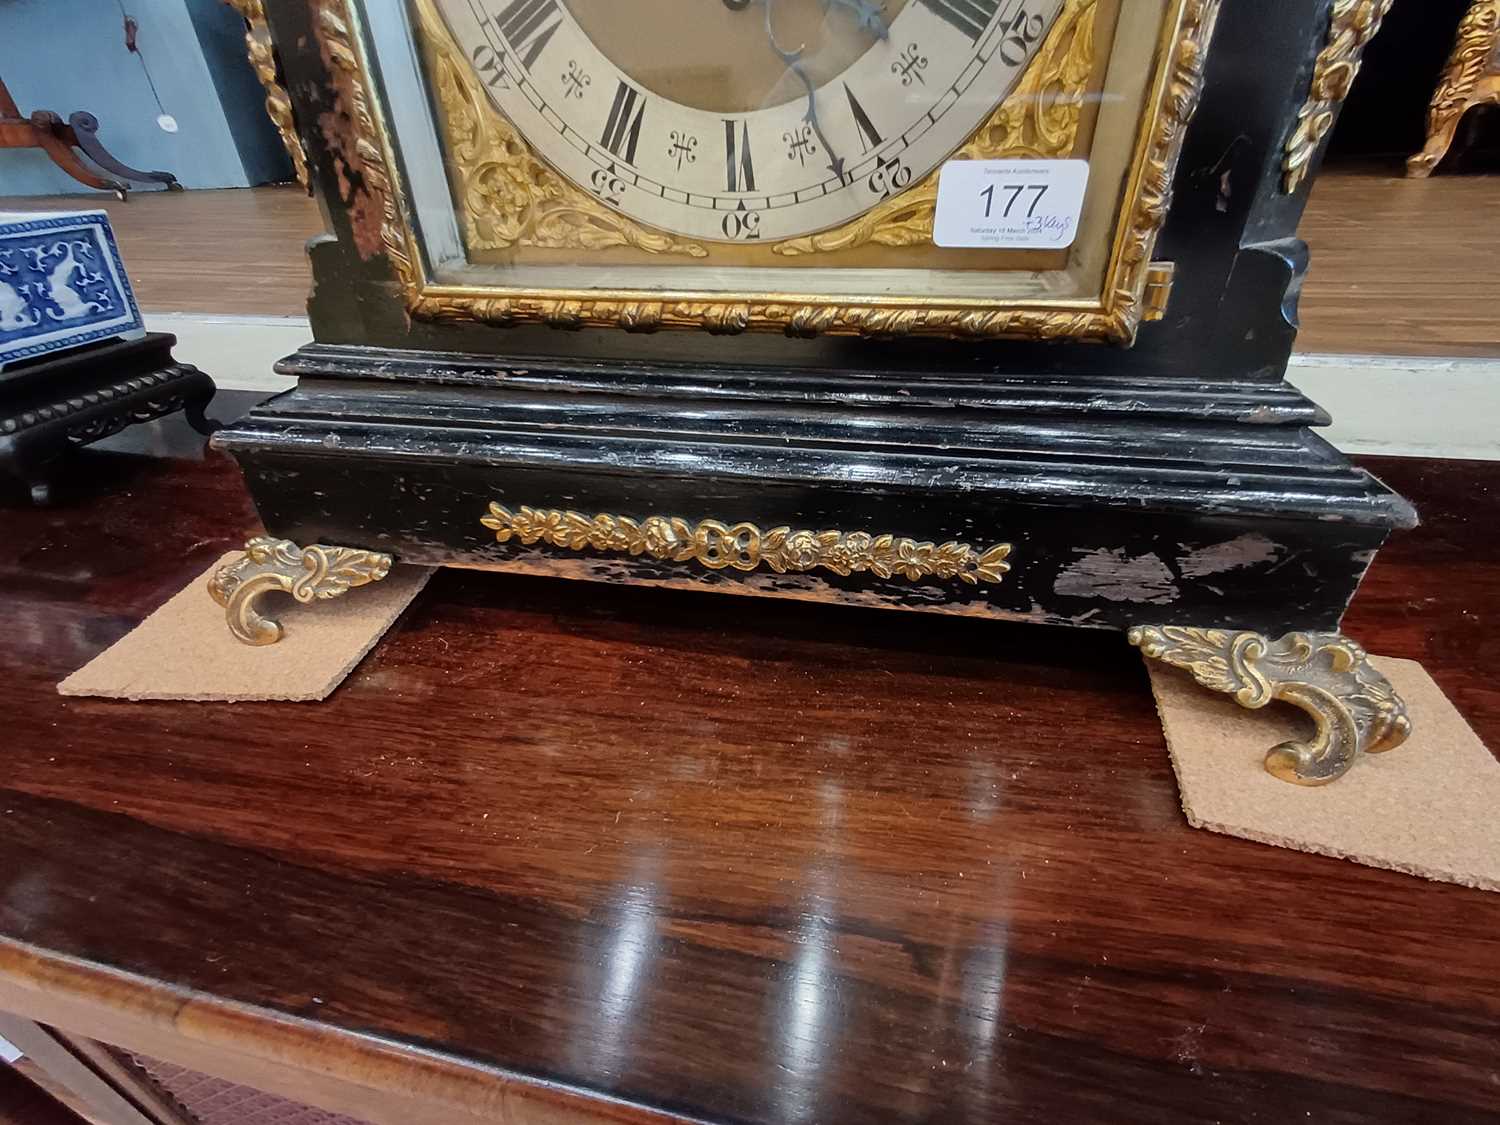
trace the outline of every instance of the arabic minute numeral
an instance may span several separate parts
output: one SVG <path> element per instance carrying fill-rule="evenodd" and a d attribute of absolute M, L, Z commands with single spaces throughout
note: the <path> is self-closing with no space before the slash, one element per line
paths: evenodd
<path fill-rule="evenodd" d="M 876 167 L 865 183 L 867 188 L 880 199 L 885 199 L 902 190 L 910 184 L 913 176 L 912 170 L 902 162 L 898 156 L 889 158 L 878 158 Z"/>
<path fill-rule="evenodd" d="M 1005 35 L 999 44 L 998 52 L 1003 61 L 1012 67 L 1019 66 L 1025 62 L 1030 48 L 1040 37 L 1046 26 L 1045 18 L 1039 14 L 1028 14 L 1023 4 L 1005 29 Z"/>
<path fill-rule="evenodd" d="M 509 77 L 506 71 L 503 57 L 487 44 L 481 44 L 472 51 L 471 57 L 474 67 L 487 86 L 493 89 L 510 90 Z"/>
<path fill-rule="evenodd" d="M 742 200 L 736 210 L 725 215 L 721 223 L 721 228 L 726 238 L 741 240 L 759 240 L 761 236 L 760 232 L 761 212 L 747 210 Z"/>
<path fill-rule="evenodd" d="M 622 202 L 622 197 L 627 185 L 618 175 L 615 166 L 612 162 L 607 168 L 596 169 L 590 176 L 590 186 L 593 193 L 610 205 L 619 206 Z"/>

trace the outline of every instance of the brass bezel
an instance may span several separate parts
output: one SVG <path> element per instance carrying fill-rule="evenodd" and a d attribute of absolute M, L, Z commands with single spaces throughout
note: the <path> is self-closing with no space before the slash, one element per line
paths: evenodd
<path fill-rule="evenodd" d="M 394 268 L 408 313 L 416 319 L 500 324 L 541 323 L 563 328 L 612 327 L 644 332 L 664 328 L 694 328 L 721 333 L 777 328 L 789 335 L 930 336 L 970 338 L 1072 339 L 1129 345 L 1150 308 L 1145 298 L 1154 245 L 1167 216 L 1173 175 L 1187 123 L 1200 95 L 1208 45 L 1221 0 L 1170 0 L 1111 245 L 1102 292 L 1093 299 L 1007 299 L 741 293 L 696 290 L 539 288 L 445 284 L 428 276 L 400 179 L 389 126 L 369 77 L 372 72 L 357 0 L 320 0 L 317 25 L 323 51 L 348 101 L 354 132 L 351 155 L 379 213 L 379 240 Z"/>

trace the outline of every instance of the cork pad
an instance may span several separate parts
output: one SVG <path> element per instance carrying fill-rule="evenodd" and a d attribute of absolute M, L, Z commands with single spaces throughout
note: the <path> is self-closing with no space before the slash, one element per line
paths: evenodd
<path fill-rule="evenodd" d="M 1147 660 L 1147 664 L 1187 818 L 1193 826 L 1263 842 L 1489 890 L 1500 888 L 1500 765 L 1418 663 L 1394 658 L 1371 658 L 1407 703 L 1414 730 L 1407 744 L 1382 754 L 1363 756 L 1342 778 L 1322 787 L 1302 787 L 1279 780 L 1265 771 L 1261 762 L 1269 747 L 1291 738 L 1307 738 L 1313 721 L 1298 709 L 1275 702 L 1255 712 L 1242 709 L 1230 697 L 1198 687 L 1187 673 Z"/>
<path fill-rule="evenodd" d="M 325 698 L 346 677 L 423 587 L 433 571 L 427 567 L 396 566 L 384 580 L 351 590 L 342 596 L 304 606 L 282 593 L 265 594 L 259 608 L 285 627 L 279 643 L 258 647 L 241 644 L 227 630 L 224 611 L 209 595 L 206 582 L 215 569 L 240 555 L 237 551 L 226 554 L 129 633 L 58 685 L 60 694 L 147 700 L 247 701 L 254 700 L 316 701 Z"/>

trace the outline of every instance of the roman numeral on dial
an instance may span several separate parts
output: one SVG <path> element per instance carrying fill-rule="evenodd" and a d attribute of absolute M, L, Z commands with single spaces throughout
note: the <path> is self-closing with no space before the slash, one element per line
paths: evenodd
<path fill-rule="evenodd" d="M 562 17 L 557 0 L 512 0 L 498 16 L 500 30 L 520 57 L 528 70 L 533 67 L 541 53 L 562 23 Z"/>
<path fill-rule="evenodd" d="M 630 163 L 634 163 L 642 124 L 645 100 L 639 91 L 621 80 L 617 85 L 616 91 L 601 139 L 601 144 L 616 156 Z"/>
<path fill-rule="evenodd" d="M 1001 0 L 919 0 L 922 4 L 952 26 L 964 33 L 972 41 L 977 42 L 1000 7 Z"/>
<path fill-rule="evenodd" d="M 727 190 L 733 192 L 756 190 L 748 129 L 748 123 L 724 119 L 725 134 Z M 740 128 L 736 136 L 736 124 Z"/>
<path fill-rule="evenodd" d="M 878 148 L 883 142 L 883 138 L 864 109 L 855 96 L 847 83 L 844 83 L 844 90 L 851 112 L 860 135 L 862 151 L 867 154 L 872 148 Z"/>
<path fill-rule="evenodd" d="M 510 85 L 502 61 L 494 49 L 489 44 L 485 43 L 475 48 L 471 55 L 476 69 L 487 86 L 509 91 Z"/>

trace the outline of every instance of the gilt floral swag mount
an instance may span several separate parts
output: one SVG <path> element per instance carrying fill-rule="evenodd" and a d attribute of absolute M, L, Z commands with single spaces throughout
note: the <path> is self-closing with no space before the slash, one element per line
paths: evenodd
<path fill-rule="evenodd" d="M 1009 568 L 1010 543 L 978 548 L 955 540 L 937 544 L 886 533 L 798 530 L 783 526 L 763 531 L 752 523 L 729 525 L 712 519 L 691 523 L 683 518 L 654 515 L 639 521 L 622 515 L 600 514 L 590 517 L 574 511 L 521 507 L 514 512 L 493 501 L 481 521 L 502 544 L 514 538 L 526 546 L 542 542 L 567 549 L 641 555 L 678 562 L 694 562 L 711 569 L 755 570 L 763 565 L 779 574 L 824 569 L 840 575 L 868 572 L 881 579 L 901 577 L 911 581 L 955 579 L 970 585 L 1000 581 Z"/>

